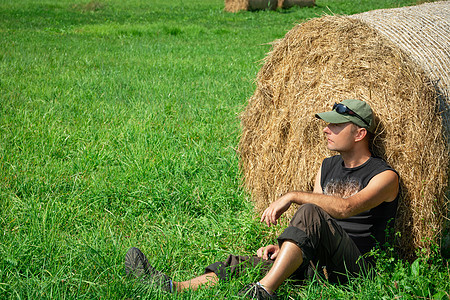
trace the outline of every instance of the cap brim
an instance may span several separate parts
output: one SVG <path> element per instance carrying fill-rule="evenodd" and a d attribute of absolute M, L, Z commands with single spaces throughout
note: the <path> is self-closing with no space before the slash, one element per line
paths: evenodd
<path fill-rule="evenodd" d="M 323 120 L 328 123 L 340 124 L 341 123 L 351 122 L 353 121 L 348 118 L 346 118 L 346 115 L 343 115 L 338 113 L 334 111 L 329 111 L 327 112 L 317 113 L 315 116 L 318 118 Z"/>

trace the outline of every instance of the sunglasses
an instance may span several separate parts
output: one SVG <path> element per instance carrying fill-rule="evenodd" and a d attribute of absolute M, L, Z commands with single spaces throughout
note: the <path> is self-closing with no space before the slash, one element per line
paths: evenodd
<path fill-rule="evenodd" d="M 333 110 L 340 114 L 346 114 L 357 117 L 358 118 L 362 121 L 369 127 L 370 127 L 369 123 L 366 121 L 360 116 L 349 108 L 343 104 L 339 103 L 335 103 L 333 106 Z"/>

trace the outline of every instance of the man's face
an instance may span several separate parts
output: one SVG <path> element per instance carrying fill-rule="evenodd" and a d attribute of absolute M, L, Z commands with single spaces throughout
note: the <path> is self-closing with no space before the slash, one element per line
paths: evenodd
<path fill-rule="evenodd" d="M 338 152 L 343 151 L 348 151 L 352 149 L 355 143 L 355 136 L 357 129 L 352 123 L 349 122 L 337 124 L 331 123 L 326 126 L 323 130 L 327 139 L 327 146 L 329 150 L 338 151 Z"/>

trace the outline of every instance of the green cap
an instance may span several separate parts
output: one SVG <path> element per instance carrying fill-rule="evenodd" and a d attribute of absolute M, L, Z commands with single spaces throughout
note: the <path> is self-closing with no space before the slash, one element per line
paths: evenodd
<path fill-rule="evenodd" d="M 373 112 L 370 106 L 366 102 L 359 100 L 351 99 L 347 99 L 338 104 L 335 104 L 332 111 L 325 112 L 321 113 L 317 113 L 315 116 L 325 121 L 325 122 L 338 124 L 342 123 L 351 122 L 363 128 L 366 128 L 368 131 L 373 133 L 375 126 L 373 118 Z M 351 110 L 351 112 L 345 112 L 345 107 Z M 337 107 L 340 104 L 344 106 Z"/>

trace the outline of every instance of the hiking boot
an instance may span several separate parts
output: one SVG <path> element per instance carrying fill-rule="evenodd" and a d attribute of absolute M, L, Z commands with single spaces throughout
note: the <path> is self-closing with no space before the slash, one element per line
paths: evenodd
<path fill-rule="evenodd" d="M 246 286 L 240 290 L 238 295 L 242 297 L 242 296 L 250 299 L 264 300 L 267 299 L 277 299 L 277 298 L 276 294 L 270 295 L 259 283 L 253 283 Z"/>
<path fill-rule="evenodd" d="M 159 271 L 154 269 L 148 262 L 146 256 L 137 248 L 133 247 L 128 250 L 125 256 L 125 271 L 128 277 L 135 278 L 139 278 L 142 283 L 147 284 L 154 284 L 160 287 L 164 291 L 168 292 L 172 292 L 172 282 L 170 277 Z"/>

